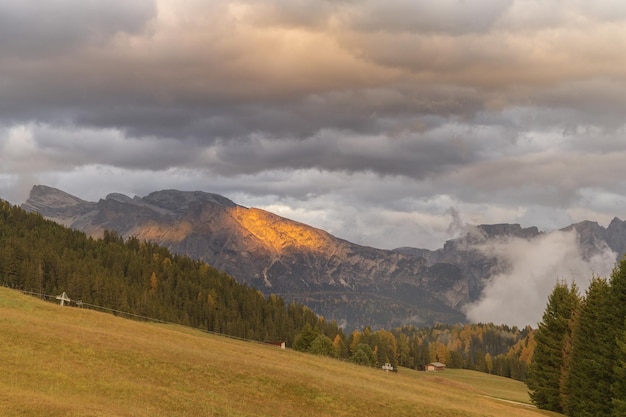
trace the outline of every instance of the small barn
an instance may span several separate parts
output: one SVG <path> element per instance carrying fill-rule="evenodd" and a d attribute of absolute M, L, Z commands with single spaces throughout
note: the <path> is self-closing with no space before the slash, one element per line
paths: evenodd
<path fill-rule="evenodd" d="M 425 366 L 425 370 L 431 372 L 440 372 L 445 370 L 446 369 L 446 365 L 440 362 L 434 362 L 430 363 Z"/>
<path fill-rule="evenodd" d="M 281 349 L 285 349 L 286 347 L 286 342 L 284 341 L 269 341 L 271 342 L 266 342 L 266 343 L 280 348 Z"/>

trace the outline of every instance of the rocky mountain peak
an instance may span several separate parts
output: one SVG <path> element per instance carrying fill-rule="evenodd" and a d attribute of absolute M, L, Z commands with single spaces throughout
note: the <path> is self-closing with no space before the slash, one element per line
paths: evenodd
<path fill-rule="evenodd" d="M 94 209 L 96 203 L 91 203 L 74 196 L 55 188 L 43 185 L 35 185 L 32 189 L 28 200 L 20 206 L 25 210 L 31 212 L 36 212 L 45 217 L 53 219 L 59 223 L 69 227 L 71 227 L 76 219 L 82 217 Z"/>
<path fill-rule="evenodd" d="M 135 204 L 136 200 L 130 197 L 120 193 L 112 193 L 107 195 L 105 199 L 108 200 L 116 201 L 121 203 L 130 204 Z"/>
<path fill-rule="evenodd" d="M 460 250 L 465 251 L 471 250 L 476 246 L 493 239 L 505 239 L 512 238 L 533 239 L 541 234 L 537 227 L 522 228 L 520 224 L 504 224 L 486 224 L 469 227 L 464 235 L 455 239 L 448 240 L 444 245 L 443 252 L 456 252 Z"/>
<path fill-rule="evenodd" d="M 43 185 L 35 185 L 32 189 L 28 200 L 21 207 L 28 211 L 37 211 L 41 208 L 51 209 L 60 208 L 66 208 L 81 205 L 87 203 L 86 201 L 55 188 Z"/>
<path fill-rule="evenodd" d="M 179 212 L 186 211 L 192 203 L 198 203 L 205 204 L 207 203 L 219 205 L 225 207 L 235 207 L 238 205 L 227 198 L 217 194 L 203 192 L 201 191 L 182 191 L 170 189 L 154 192 L 143 198 L 142 200 L 153 205 L 175 212 Z"/>
<path fill-rule="evenodd" d="M 610 223 L 608 227 L 609 230 L 613 228 L 617 228 L 624 227 L 625 223 L 624 221 L 617 217 L 614 217 Z"/>
<path fill-rule="evenodd" d="M 621 257 L 626 254 L 626 222 L 616 217 L 610 222 L 606 232 L 606 240 L 609 246 L 614 251 Z"/>
<path fill-rule="evenodd" d="M 573 224 L 562 229 L 561 230 L 565 231 L 569 231 L 573 229 L 579 232 L 585 233 L 589 233 L 602 234 L 607 230 L 596 221 L 583 220 L 583 221 Z"/>
<path fill-rule="evenodd" d="M 609 236 L 620 227 L 619 222 L 612 222 L 613 228 L 611 232 L 596 221 L 591 221 L 585 220 L 566 227 L 560 230 L 566 232 L 574 230 L 577 233 L 580 249 L 584 259 L 589 259 L 599 251 L 607 247 L 618 254 L 623 252 L 626 247 L 626 241 L 624 235 L 620 236 Z M 617 233 L 621 233 L 626 232 L 626 227 Z"/>
<path fill-rule="evenodd" d="M 520 224 L 508 224 L 504 223 L 500 224 L 480 225 L 476 227 L 481 230 L 487 238 L 504 237 L 515 237 L 527 239 L 529 238 L 533 238 L 540 234 L 538 228 L 533 226 L 526 228 L 522 228 Z"/>

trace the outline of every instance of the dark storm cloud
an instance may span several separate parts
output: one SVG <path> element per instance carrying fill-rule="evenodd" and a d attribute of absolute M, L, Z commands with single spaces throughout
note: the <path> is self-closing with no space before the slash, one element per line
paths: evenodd
<path fill-rule="evenodd" d="M 221 138 L 245 137 L 249 132 L 263 132 L 275 138 L 312 137 L 320 128 L 343 129 L 372 134 L 402 128 L 409 114 L 469 114 L 484 105 L 472 90 L 458 85 L 434 85 L 405 79 L 358 57 L 335 40 L 333 32 L 303 30 L 316 22 L 342 15 L 344 8 L 349 7 L 348 13 L 355 12 L 355 4 L 339 2 L 299 2 L 308 7 L 285 6 L 279 3 L 249 3 L 238 12 L 236 3 L 217 1 L 205 6 L 195 2 L 184 3 L 192 10 L 182 14 L 172 4 L 162 3 L 158 21 L 150 21 L 152 10 L 149 3 L 129 2 L 125 14 L 124 3 L 101 6 L 105 11 L 90 5 L 70 9 L 71 2 L 59 2 L 55 19 L 22 39 L 15 29 L 36 26 L 40 15 L 23 8 L 5 13 L 5 20 L 20 15 L 15 26 L 8 26 L 6 39 L 16 43 L 15 50 L 28 51 L 20 42 L 41 46 L 46 51 L 57 51 L 57 43 L 63 50 L 63 54 L 46 53 L 33 49 L 30 62 L 7 55 L 0 58 L 3 73 L 1 109 L 3 119 L 14 122 L 35 120 L 51 123 L 61 122 L 90 127 L 117 128 L 134 137 L 155 136 L 174 138 L 199 138 L 206 142 Z M 394 4 L 394 12 L 400 15 L 406 4 Z M 275 29 L 256 26 L 260 23 L 277 25 Z M 298 17 L 301 9 L 310 11 Z M 124 18 L 114 20 L 118 13 Z"/>
<path fill-rule="evenodd" d="M 501 15 L 507 11 L 515 1 L 511 0 L 442 0 L 435 2 L 408 0 L 388 0 L 384 2 L 373 0 L 352 1 L 348 0 L 326 0 L 314 2 L 303 0 L 288 1 L 280 0 L 271 0 L 257 3 L 248 3 L 254 10 L 254 20 L 256 24 L 272 26 L 281 25 L 314 28 L 342 25 L 352 30 L 367 32 L 396 32 L 445 33 L 457 35 L 486 32 L 491 28 Z"/>
<path fill-rule="evenodd" d="M 51 0 L 43 3 L 10 1 L 0 5 L 0 183 L 4 189 L 36 180 L 92 192 L 89 181 L 106 182 L 108 191 L 149 192 L 165 186 L 216 191 L 275 206 L 309 220 L 363 216 L 372 219 L 381 212 L 392 225 L 409 219 L 444 240 L 452 206 L 469 222 L 544 221 L 544 225 L 590 215 L 609 220 L 625 192 L 616 178 L 623 178 L 626 61 L 625 6 L 616 1 L 462 0 L 320 1 L 298 0 L 229 1 L 176 0 L 91 2 Z M 351 234 L 356 227 L 340 220 L 323 220 L 340 232 Z M 401 235 L 399 226 L 391 233 L 379 232 L 379 240 Z M 374 231 L 361 237 L 376 240 Z"/>
<path fill-rule="evenodd" d="M 4 0 L 0 5 L 0 50 L 4 56 L 16 56 L 22 58 L 37 57 L 64 54 L 75 48 L 86 46 L 92 43 L 100 43 L 119 32 L 135 33 L 144 29 L 149 20 L 155 17 L 156 7 L 154 0 L 112 0 L 104 2 L 92 1 L 78 2 L 70 0 L 49 0 L 45 1 L 21 0 Z"/>
<path fill-rule="evenodd" d="M 340 15 L 348 26 L 356 30 L 371 32 L 409 32 L 432 33 L 445 33 L 455 35 L 461 35 L 471 33 L 480 33 L 488 31 L 502 14 L 513 4 L 514 0 L 478 0 L 474 1 L 452 0 L 442 0 L 435 2 L 429 2 L 406 0 L 393 0 L 382 2 L 369 0 L 360 3 L 358 7 L 354 7 Z"/>
<path fill-rule="evenodd" d="M 483 108 L 483 104 L 466 89 L 442 86 L 436 92 L 431 86 L 419 87 L 401 84 L 396 86 L 348 91 L 324 92 L 284 98 L 270 98 L 266 100 L 235 101 L 231 99 L 221 103 L 215 101 L 209 96 L 206 101 L 189 100 L 182 98 L 171 104 L 156 102 L 115 103 L 113 98 L 98 96 L 100 102 L 71 110 L 73 124 L 102 128 L 116 127 L 123 130 L 130 137 L 154 136 L 167 138 L 190 139 L 205 144 L 210 144 L 220 140 L 240 140 L 245 142 L 251 133 L 261 133 L 278 141 L 297 138 L 305 140 L 314 136 L 322 129 L 346 130 L 356 134 L 397 136 L 406 132 L 424 132 L 440 126 L 449 117 L 465 117 Z M 58 106 L 50 109 L 51 117 L 62 114 Z M 129 93 L 120 92 L 119 100 Z"/>
<path fill-rule="evenodd" d="M 4 119 L 14 123 L 36 120 L 51 124 L 60 122 L 78 126 L 118 129 L 130 138 L 161 137 L 211 144 L 219 140 L 247 140 L 252 132 L 274 140 L 309 140 L 323 130 L 340 130 L 362 135 L 397 135 L 405 131 L 421 131 L 436 128 L 457 118 L 470 120 L 490 109 L 495 111 L 521 105 L 575 108 L 591 123 L 619 126 L 624 115 L 624 95 L 617 94 L 618 84 L 611 75 L 603 81 L 585 77 L 614 63 L 611 47 L 594 48 L 595 59 L 570 64 L 581 47 L 567 43 L 583 34 L 567 26 L 537 52 L 542 34 L 502 28 L 502 21 L 520 21 L 514 11 L 521 9 L 520 2 L 487 0 L 478 3 L 449 0 L 435 4 L 400 0 L 382 6 L 377 2 L 226 2 L 160 2 L 157 15 L 154 4 L 143 2 L 123 2 L 97 6 L 58 2 L 57 19 L 25 38 L 24 43 L 64 45 L 64 55 L 42 54 L 30 62 L 3 56 L 0 108 Z M 39 14 L 17 3 L 4 14 L 23 24 L 8 26 L 6 38 L 18 44 L 17 27 L 35 26 Z M 562 23 L 564 12 L 558 7 L 548 23 Z M 616 31 L 610 25 L 599 32 L 598 43 Z M 585 54 L 597 45 L 586 39 Z M 575 10 L 584 10 L 584 5 L 574 2 Z"/>
<path fill-rule="evenodd" d="M 397 137 L 391 140 L 383 136 L 363 136 L 348 132 L 328 130 L 320 133 L 306 140 L 287 140 L 275 141 L 261 137 L 253 137 L 244 144 L 229 144 L 219 147 L 212 162 L 219 172 L 226 173 L 233 169 L 240 172 L 254 173 L 263 171 L 268 165 L 287 169 L 310 168 L 332 171 L 361 172 L 373 172 L 383 175 L 400 175 L 416 178 L 422 178 L 449 170 L 453 167 L 470 161 L 475 151 L 472 144 L 452 135 L 448 137 L 418 137 L 411 135 Z"/>
<path fill-rule="evenodd" d="M 41 125 L 33 125 L 30 131 L 34 146 L 49 158 L 50 162 L 59 167 L 91 164 L 108 165 L 131 169 L 148 170 L 165 170 L 174 166 L 184 165 L 194 159 L 194 147 L 182 147 L 177 140 L 149 137 L 127 139 L 120 131 L 113 129 L 84 129 L 67 126 L 63 128 Z"/>

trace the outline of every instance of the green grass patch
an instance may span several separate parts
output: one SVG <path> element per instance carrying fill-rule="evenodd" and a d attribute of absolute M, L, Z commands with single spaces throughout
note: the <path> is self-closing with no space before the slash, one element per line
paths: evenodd
<path fill-rule="evenodd" d="M 519 401 L 526 389 L 496 377 L 452 370 L 437 375 L 401 369 L 397 374 L 266 345 L 235 340 L 171 325 L 141 323 L 89 310 L 58 306 L 0 287 L 0 416 L 174 416 L 349 416 L 366 415 L 389 416 L 482 417 L 526 417 L 547 414 L 523 405 L 496 400 L 490 397 Z"/>

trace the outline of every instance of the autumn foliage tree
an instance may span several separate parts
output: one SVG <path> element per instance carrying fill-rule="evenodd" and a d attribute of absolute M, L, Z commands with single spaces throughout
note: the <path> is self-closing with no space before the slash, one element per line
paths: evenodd
<path fill-rule="evenodd" d="M 482 371 L 522 380 L 526 377 L 528 366 L 532 358 L 534 347 L 533 329 L 529 328 L 521 329 L 500 325 L 478 323 L 449 325 L 441 324 L 428 328 L 419 328 L 412 326 L 405 326 L 388 331 L 383 329 L 375 331 L 366 326 L 362 331 L 354 330 L 349 337 L 349 356 L 355 363 L 365 358 L 361 352 L 358 360 L 353 359 L 359 345 L 367 345 L 375 355 L 378 366 L 390 362 L 394 367 L 398 366 L 421 370 L 430 362 L 439 361 L 451 368 L 462 368 Z"/>

